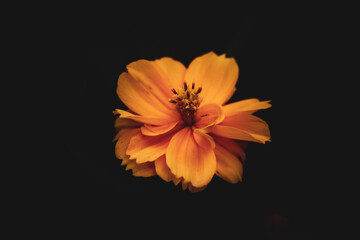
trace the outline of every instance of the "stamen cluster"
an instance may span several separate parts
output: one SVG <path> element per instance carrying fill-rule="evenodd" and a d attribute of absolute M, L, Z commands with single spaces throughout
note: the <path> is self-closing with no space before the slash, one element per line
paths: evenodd
<path fill-rule="evenodd" d="M 195 87 L 195 83 L 192 83 L 191 88 L 188 86 L 186 82 L 184 82 L 183 88 L 178 88 L 177 92 L 175 89 L 171 89 L 174 94 L 173 99 L 170 99 L 170 102 L 175 104 L 177 109 L 181 115 L 185 123 L 189 125 L 193 125 L 194 121 L 194 115 L 197 110 L 199 107 L 201 102 L 201 98 L 197 95 L 202 91 L 202 87 L 197 88 Z"/>

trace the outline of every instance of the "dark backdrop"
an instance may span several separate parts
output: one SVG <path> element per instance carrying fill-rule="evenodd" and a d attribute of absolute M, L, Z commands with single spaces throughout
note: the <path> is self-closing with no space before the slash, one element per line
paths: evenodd
<path fill-rule="evenodd" d="M 311 116 L 318 103 L 313 101 L 316 90 L 316 79 L 312 72 L 314 55 L 310 54 L 312 30 L 311 23 L 306 16 L 263 11 L 259 12 L 216 15 L 215 13 L 203 14 L 193 21 L 187 20 L 185 12 L 181 21 L 175 21 L 170 15 L 153 19 L 147 16 L 138 21 L 119 21 L 116 29 L 112 29 L 112 47 L 90 47 L 85 50 L 80 70 L 80 78 L 72 76 L 67 98 L 71 100 L 65 120 L 71 127 L 66 130 L 68 138 L 63 144 L 67 154 L 63 156 L 69 161 L 64 179 L 70 183 L 64 201 L 72 207 L 71 215 L 77 223 L 85 221 L 96 225 L 102 222 L 121 234 L 132 228 L 131 234 L 147 231 L 154 236 L 167 235 L 169 230 L 173 236 L 208 233 L 227 239 L 231 236 L 246 239 L 285 239 L 290 238 L 311 239 L 317 217 L 316 198 L 317 189 L 313 167 L 317 159 L 313 134 L 317 120 Z M 264 144 L 251 143 L 246 151 L 248 159 L 244 167 L 243 182 L 233 185 L 215 176 L 206 189 L 198 193 L 191 193 L 164 181 L 158 177 L 144 178 L 135 177 L 120 164 L 120 160 L 115 158 L 113 138 L 115 133 L 113 126 L 115 118 L 111 112 L 116 108 L 125 108 L 116 95 L 117 78 L 124 71 L 127 64 L 138 59 L 154 59 L 169 56 L 188 65 L 192 59 L 210 51 L 234 57 L 239 65 L 240 73 L 236 93 L 229 102 L 250 98 L 257 98 L 261 100 L 272 100 L 273 107 L 255 113 L 269 124 L 273 142 Z M 100 27 L 90 31 L 90 37 L 106 40 L 109 35 L 103 36 Z M 74 69 L 79 66 L 69 60 Z"/>

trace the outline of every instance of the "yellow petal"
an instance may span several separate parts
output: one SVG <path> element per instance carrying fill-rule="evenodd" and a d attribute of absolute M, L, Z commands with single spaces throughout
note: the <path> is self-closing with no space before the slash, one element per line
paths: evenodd
<path fill-rule="evenodd" d="M 183 178 L 185 182 L 190 182 L 193 186 L 198 188 L 207 185 L 211 180 L 215 172 L 216 168 L 216 160 L 214 152 L 211 148 L 206 149 L 202 147 L 199 147 L 194 138 L 192 130 L 190 127 L 186 127 L 174 135 L 171 140 L 167 149 L 166 154 L 166 162 L 172 173 L 178 178 Z"/>
<path fill-rule="evenodd" d="M 248 99 L 232 103 L 228 104 L 223 107 L 225 112 L 226 116 L 230 116 L 245 111 L 249 113 L 253 113 L 261 109 L 266 109 L 271 107 L 270 100 L 266 101 L 259 101 L 258 99 L 252 98 L 253 99 Z"/>
<path fill-rule="evenodd" d="M 237 182 L 242 180 L 243 169 L 243 165 L 242 163 L 236 156 L 226 149 L 219 145 L 216 145 L 215 149 L 214 150 L 216 157 L 217 164 L 216 165 L 216 173 L 218 176 L 231 183 L 237 183 Z"/>
<path fill-rule="evenodd" d="M 130 156 L 130 159 L 136 159 L 136 163 L 142 163 L 152 161 L 154 161 L 161 156 L 165 154 L 171 138 L 173 134 L 162 135 L 158 136 L 148 136 L 144 135 L 140 132 L 132 137 L 127 147 L 126 154 Z"/>
<path fill-rule="evenodd" d="M 212 128 L 212 133 L 222 137 L 230 138 L 240 140 L 257 142 L 261 143 L 265 143 L 266 141 L 270 141 L 270 133 L 269 128 L 266 122 L 259 118 L 250 114 L 246 113 L 240 113 L 242 114 L 237 114 L 229 117 L 225 117 L 224 121 L 217 125 Z"/>
<path fill-rule="evenodd" d="M 237 64 L 234 58 L 226 58 L 224 54 L 220 56 L 216 55 L 214 52 L 210 52 L 194 59 L 190 64 L 186 72 L 185 77 L 185 81 L 190 84 L 195 83 L 197 87 L 202 87 L 201 97 L 203 98 L 203 103 L 216 103 L 221 105 L 225 103 L 230 99 L 234 92 L 236 83 L 238 79 L 239 69 Z"/>

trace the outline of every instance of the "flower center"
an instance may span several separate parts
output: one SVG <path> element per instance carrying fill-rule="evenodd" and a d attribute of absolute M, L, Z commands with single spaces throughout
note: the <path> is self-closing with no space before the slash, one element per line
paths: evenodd
<path fill-rule="evenodd" d="M 194 115 L 197 110 L 199 107 L 201 102 L 201 98 L 197 95 L 202 91 L 202 87 L 196 88 L 195 87 L 195 83 L 192 83 L 191 88 L 189 87 L 188 86 L 186 82 L 184 82 L 183 88 L 178 88 L 178 92 L 174 89 L 171 90 L 174 94 L 173 99 L 168 100 L 172 103 L 176 105 L 176 109 L 178 110 L 181 115 L 184 122 L 189 125 L 193 125 L 194 121 Z"/>

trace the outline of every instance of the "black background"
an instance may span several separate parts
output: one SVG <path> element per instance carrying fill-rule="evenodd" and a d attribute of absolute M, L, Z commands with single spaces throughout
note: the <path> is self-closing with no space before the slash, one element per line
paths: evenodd
<path fill-rule="evenodd" d="M 111 39 L 111 47 L 88 47 L 82 54 L 82 64 L 69 61 L 71 68 L 80 69 L 80 77 L 67 76 L 71 81 L 68 86 L 67 98 L 71 100 L 64 120 L 70 127 L 66 129 L 67 139 L 63 144 L 68 162 L 63 178 L 68 184 L 64 201 L 68 204 L 75 229 L 82 222 L 86 226 L 95 226 L 85 231 L 97 229 L 103 222 L 110 229 L 122 234 L 130 230 L 134 236 L 146 231 L 153 236 L 166 236 L 170 230 L 173 236 L 200 236 L 204 233 L 226 239 L 232 236 L 245 239 L 311 239 L 318 216 L 317 207 L 318 188 L 315 169 L 318 155 L 314 131 L 319 122 L 313 114 L 321 104 L 316 98 L 318 79 L 314 73 L 316 54 L 313 40 L 316 27 L 308 15 L 291 12 L 256 11 L 252 12 L 231 11 L 227 8 L 205 13 L 189 19 L 184 12 L 180 21 L 178 15 L 161 15 L 154 18 L 151 13 L 141 17 L 137 16 L 127 20 L 119 19 L 115 28 L 111 28 L 112 36 L 106 35 L 100 26 L 90 28 L 90 38 Z M 115 108 L 126 109 L 116 95 L 117 78 L 124 71 L 127 64 L 139 59 L 151 60 L 168 56 L 180 61 L 186 66 L 196 57 L 210 51 L 234 57 L 239 65 L 240 71 L 236 93 L 229 102 L 250 98 L 257 98 L 261 100 L 272 100 L 273 107 L 255 113 L 269 124 L 273 142 L 264 144 L 251 143 L 246 151 L 248 160 L 244 167 L 243 182 L 233 185 L 215 176 L 206 189 L 198 193 L 191 193 L 164 181 L 158 177 L 144 178 L 135 177 L 120 164 L 120 160 L 115 158 L 113 138 L 115 133 L 113 126 L 115 118 L 112 113 Z"/>

